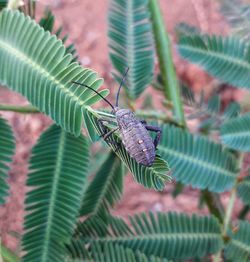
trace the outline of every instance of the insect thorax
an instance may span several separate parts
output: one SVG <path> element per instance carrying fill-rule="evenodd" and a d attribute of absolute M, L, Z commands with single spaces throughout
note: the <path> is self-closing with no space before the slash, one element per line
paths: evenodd
<path fill-rule="evenodd" d="M 135 123 L 139 122 L 138 121 L 135 116 L 133 112 L 128 109 L 117 109 L 115 113 L 118 124 L 121 129 L 123 129 L 135 124 Z"/>

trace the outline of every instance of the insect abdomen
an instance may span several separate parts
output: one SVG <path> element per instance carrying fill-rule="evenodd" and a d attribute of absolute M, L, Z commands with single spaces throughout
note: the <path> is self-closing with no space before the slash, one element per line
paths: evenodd
<path fill-rule="evenodd" d="M 155 157 L 155 148 L 153 142 L 153 141 L 145 127 L 139 122 L 135 124 L 121 130 L 122 137 L 122 141 L 126 149 L 130 156 L 136 160 L 139 163 L 146 166 L 150 166 L 153 164 Z"/>

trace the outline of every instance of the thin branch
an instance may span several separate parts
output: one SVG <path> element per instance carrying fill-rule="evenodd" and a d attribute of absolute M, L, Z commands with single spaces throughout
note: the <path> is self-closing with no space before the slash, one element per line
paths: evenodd
<path fill-rule="evenodd" d="M 23 113 L 40 113 L 40 111 L 36 108 L 31 105 L 23 106 L 18 106 L 6 104 L 0 104 L 0 111 L 9 111 Z"/>

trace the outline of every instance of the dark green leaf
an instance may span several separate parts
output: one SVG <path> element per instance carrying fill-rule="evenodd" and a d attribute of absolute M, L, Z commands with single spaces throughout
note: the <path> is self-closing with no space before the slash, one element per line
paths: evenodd
<path fill-rule="evenodd" d="M 11 162 L 15 147 L 13 133 L 11 128 L 4 119 L 0 118 L 0 205 L 5 203 L 5 199 L 8 194 L 9 187 L 6 181 L 7 179 L 7 174 L 9 169 L 10 168 L 6 165 Z"/>
<path fill-rule="evenodd" d="M 172 175 L 179 181 L 185 184 L 190 184 L 194 187 L 202 189 L 208 188 L 210 191 L 221 192 L 231 189 L 235 182 L 237 176 L 236 167 L 236 160 L 232 155 L 219 144 L 216 144 L 204 137 L 196 136 L 177 128 L 165 124 L 162 129 L 162 138 L 159 146 L 158 147 L 160 153 L 164 159 L 168 160 L 173 171 Z"/>
<path fill-rule="evenodd" d="M 22 242 L 23 248 L 26 254 L 23 258 L 24 262 L 32 261 L 55 262 L 63 261 L 66 251 L 64 245 L 70 241 L 77 218 L 83 196 L 88 171 L 89 159 L 89 152 L 87 140 L 82 136 L 77 138 L 65 132 L 60 128 L 54 125 L 45 131 L 41 136 L 38 142 L 32 150 L 32 156 L 30 162 L 30 172 L 28 176 L 27 184 L 31 189 L 26 198 L 25 202 L 28 213 L 25 217 L 24 224 L 25 233 Z"/>

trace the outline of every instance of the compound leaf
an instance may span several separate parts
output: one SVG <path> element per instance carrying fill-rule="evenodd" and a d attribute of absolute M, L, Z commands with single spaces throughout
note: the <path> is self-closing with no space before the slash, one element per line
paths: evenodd
<path fill-rule="evenodd" d="M 72 81 L 77 81 L 98 89 L 102 83 L 102 79 L 97 79 L 96 73 L 89 69 L 84 69 L 77 63 L 72 63 L 72 55 L 66 54 L 66 50 L 61 41 L 42 28 L 33 20 L 18 11 L 4 10 L 0 13 L 0 82 L 11 89 L 20 93 L 25 96 L 28 100 L 42 112 L 46 113 L 59 125 L 67 131 L 80 136 L 82 126 L 84 106 L 94 104 L 101 98 L 89 90 L 78 85 L 72 84 Z M 107 90 L 104 90 L 102 94 L 107 95 Z"/>
<path fill-rule="evenodd" d="M 245 152 L 249 152 L 250 150 L 250 114 L 248 113 L 239 117 L 231 119 L 223 124 L 220 131 L 220 134 L 222 142 L 229 147 L 237 150 Z"/>
<path fill-rule="evenodd" d="M 158 146 L 160 154 L 163 158 L 168 160 L 173 171 L 172 175 L 176 180 L 186 184 L 190 184 L 194 187 L 202 189 L 208 188 L 208 190 L 216 192 L 222 192 L 230 189 L 234 184 L 237 175 L 236 168 L 236 160 L 231 154 L 220 145 L 213 142 L 204 137 L 196 136 L 177 128 L 165 124 L 162 128 L 162 138 L 159 146 Z"/>
<path fill-rule="evenodd" d="M 11 128 L 4 119 L 0 118 L 0 205 L 5 203 L 5 198 L 8 194 L 9 187 L 6 181 L 9 168 L 6 164 L 11 162 L 12 160 L 12 156 L 14 152 L 15 146 L 13 133 Z"/>
<path fill-rule="evenodd" d="M 82 136 L 76 138 L 70 134 L 63 131 L 60 127 L 53 125 L 42 134 L 38 142 L 33 148 L 30 163 L 30 172 L 28 176 L 27 185 L 32 189 L 28 193 L 25 202 L 28 213 L 25 217 L 24 224 L 25 232 L 22 241 L 23 248 L 26 253 L 23 258 L 24 262 L 32 261 L 49 262 L 63 261 L 66 253 L 65 244 L 69 242 L 71 238 L 77 218 L 83 196 L 88 171 L 89 159 L 89 152 L 87 139 Z"/>
<path fill-rule="evenodd" d="M 216 77 L 222 81 L 241 88 L 250 88 L 250 83 L 249 79 L 250 73 L 250 62 L 249 58 L 250 50 L 250 46 L 245 42 L 239 39 L 231 37 L 213 36 L 203 35 L 205 36 L 195 35 L 185 36 L 180 39 L 178 46 L 179 53 L 186 59 L 193 63 L 200 65 L 202 67 L 209 73 L 213 76 Z"/>
<path fill-rule="evenodd" d="M 230 232 L 229 231 L 229 236 L 231 239 L 227 245 L 225 249 L 225 257 L 230 260 L 233 261 L 244 262 L 248 262 L 250 259 L 250 223 L 245 221 L 240 221 L 239 224 L 238 229 L 236 233 Z"/>
<path fill-rule="evenodd" d="M 93 246 L 98 245 L 103 247 L 104 245 L 109 244 L 113 246 L 118 245 L 122 247 L 131 249 L 135 252 L 139 251 L 147 257 L 154 256 L 167 259 L 186 259 L 205 256 L 203 255 L 216 253 L 222 247 L 222 241 L 219 222 L 214 217 L 199 217 L 195 215 L 191 217 L 185 214 L 169 213 L 146 214 L 142 213 L 129 218 L 131 226 L 129 227 L 121 218 L 109 218 L 110 227 L 105 237 L 102 228 L 96 224 L 89 225 L 92 230 L 76 239 L 91 250 Z"/>
<path fill-rule="evenodd" d="M 124 169 L 122 164 L 119 158 L 118 159 L 112 151 L 108 156 L 105 161 L 100 168 L 88 187 L 84 195 L 83 201 L 80 213 L 81 216 L 86 215 L 92 215 L 90 216 L 100 215 L 99 213 L 103 211 L 103 209 L 108 209 L 114 205 L 120 198 L 122 194 L 123 187 L 123 183 Z"/>
<path fill-rule="evenodd" d="M 111 0 L 109 12 L 109 29 L 108 36 L 109 34 L 110 57 L 113 65 L 116 70 L 115 77 L 119 83 L 120 82 L 127 66 L 130 70 L 124 85 L 127 95 L 132 99 L 138 98 L 139 96 L 151 82 L 153 77 L 154 61 L 154 48 L 151 24 L 149 20 L 150 15 L 147 9 L 148 0 L 129 0 L 125 1 L 115 0 Z"/>

